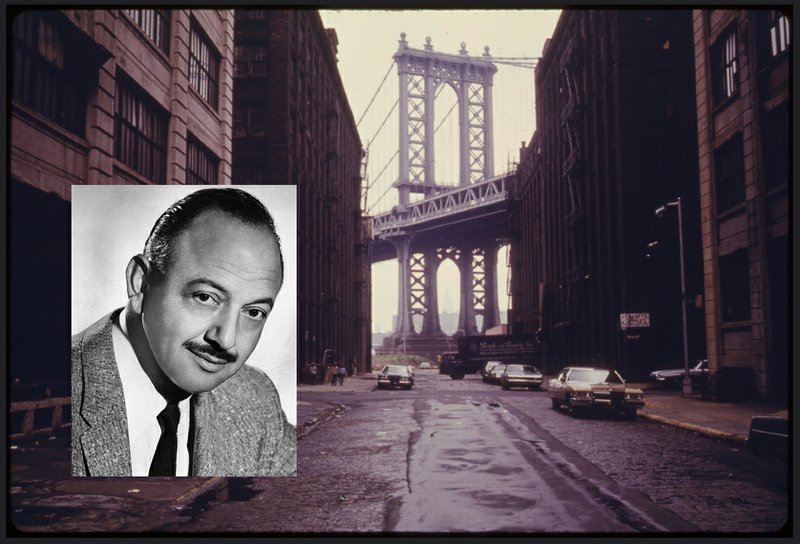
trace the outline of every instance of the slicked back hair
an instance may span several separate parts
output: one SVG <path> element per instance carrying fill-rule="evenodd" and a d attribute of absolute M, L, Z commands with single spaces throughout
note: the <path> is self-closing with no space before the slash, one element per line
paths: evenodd
<path fill-rule="evenodd" d="M 144 255 L 161 274 L 166 274 L 174 252 L 175 240 L 191 223 L 197 217 L 207 211 L 219 211 L 250 226 L 265 228 L 273 235 L 278 246 L 282 281 L 284 272 L 284 265 L 279 237 L 275 229 L 273 218 L 264 205 L 249 193 L 235 188 L 209 188 L 194 192 L 176 202 L 161 215 L 154 225 L 145 243 Z"/>

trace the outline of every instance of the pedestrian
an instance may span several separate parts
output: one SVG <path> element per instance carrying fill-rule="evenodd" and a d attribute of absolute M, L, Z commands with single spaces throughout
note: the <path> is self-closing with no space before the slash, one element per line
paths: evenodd
<path fill-rule="evenodd" d="M 327 383 L 331 382 L 333 370 L 332 364 L 329 361 L 325 366 L 325 371 L 323 379 L 323 383 Z"/>
<path fill-rule="evenodd" d="M 309 378 L 311 385 L 314 385 L 316 382 L 318 372 L 318 368 L 315 362 L 313 361 L 312 361 L 309 366 L 308 370 L 309 376 Z"/>
<path fill-rule="evenodd" d="M 335 386 L 338 380 L 338 363 L 334 362 L 332 365 L 331 370 L 331 386 Z"/>
<path fill-rule="evenodd" d="M 338 375 L 339 385 L 343 387 L 344 380 L 347 372 L 345 367 L 344 364 L 341 364 L 338 369 Z"/>

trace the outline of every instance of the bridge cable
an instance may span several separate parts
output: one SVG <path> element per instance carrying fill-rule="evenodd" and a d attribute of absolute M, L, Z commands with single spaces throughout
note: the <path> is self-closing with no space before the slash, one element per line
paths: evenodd
<path fill-rule="evenodd" d="M 398 155 L 400 150 L 398 149 L 380 171 L 372 180 L 367 189 L 372 189 L 373 187 Z M 373 137 L 368 142 L 367 149 L 375 139 L 399 103 L 399 97 Z M 456 100 L 434 130 L 434 134 L 439 130 L 452 113 L 455 107 L 460 103 Z M 377 200 L 368 208 L 368 212 L 372 210 L 386 195 L 391 188 L 393 188 L 393 184 L 390 184 Z M 440 86 L 435 95 L 434 100 L 440 95 L 445 86 Z"/>
<path fill-rule="evenodd" d="M 372 138 L 368 139 L 366 148 L 369 148 L 371 144 L 375 139 L 383 128 L 391 115 L 399 104 L 399 98 L 398 98 L 388 113 L 375 133 Z"/>
<path fill-rule="evenodd" d="M 370 190 L 380 178 L 399 153 L 399 149 L 398 149 L 380 171 L 372 180 L 369 186 Z M 455 108 L 460 103 L 456 100 L 434 130 L 435 134 L 449 117 Z M 388 190 L 392 188 L 393 184 L 390 184 L 384 192 L 373 204 L 367 211 L 371 211 L 382 199 L 388 192 Z M 436 95 L 438 97 L 439 94 L 444 87 L 440 87 L 440 88 Z M 395 102 L 395 106 L 399 103 L 399 99 Z M 370 143 L 374 140 L 374 136 L 370 141 Z M 384 122 L 388 119 L 388 115 Z"/>
<path fill-rule="evenodd" d="M 371 99 L 366 108 L 357 122 L 356 127 L 358 127 L 371 106 L 387 79 L 395 63 L 393 60 L 389 67 L 378 88 Z"/>
<path fill-rule="evenodd" d="M 390 189 L 392 189 L 394 184 L 393 183 L 388 185 L 385 191 L 381 195 L 373 204 L 368 210 L 368 212 L 372 210 L 378 202 L 380 202 L 385 195 L 386 197 L 386 195 Z"/>

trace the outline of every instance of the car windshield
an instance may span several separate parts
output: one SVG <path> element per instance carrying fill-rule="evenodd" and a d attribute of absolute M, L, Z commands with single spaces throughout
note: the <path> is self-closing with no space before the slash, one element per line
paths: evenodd
<path fill-rule="evenodd" d="M 608 382 L 609 383 L 620 383 L 620 380 L 617 374 L 613 371 L 598 369 L 574 369 L 569 373 L 568 381 L 575 382 L 598 383 Z"/>
<path fill-rule="evenodd" d="M 384 374 L 405 375 L 408 373 L 408 369 L 406 367 L 398 366 L 387 366 L 383 371 Z"/>
<path fill-rule="evenodd" d="M 510 374 L 510 373 L 521 374 L 537 374 L 538 372 L 536 368 L 529 365 L 513 364 L 507 366 L 506 372 Z"/>

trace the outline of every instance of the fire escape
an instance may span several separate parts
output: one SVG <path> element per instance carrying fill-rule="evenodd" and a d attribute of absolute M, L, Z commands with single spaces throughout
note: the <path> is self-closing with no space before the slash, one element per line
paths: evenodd
<path fill-rule="evenodd" d="M 580 301 L 581 283 L 586 276 L 585 255 L 584 248 L 585 242 L 584 235 L 585 213 L 582 190 L 585 186 L 584 165 L 584 157 L 579 130 L 584 106 L 580 83 L 581 71 L 583 60 L 582 51 L 574 38 L 566 47 L 559 62 L 559 76 L 561 103 L 560 119 L 562 139 L 563 160 L 561 166 L 562 179 L 565 185 L 569 208 L 564 218 L 569 255 L 568 264 L 563 283 L 566 289 L 566 314 L 562 319 L 574 325 L 580 321 Z"/>

